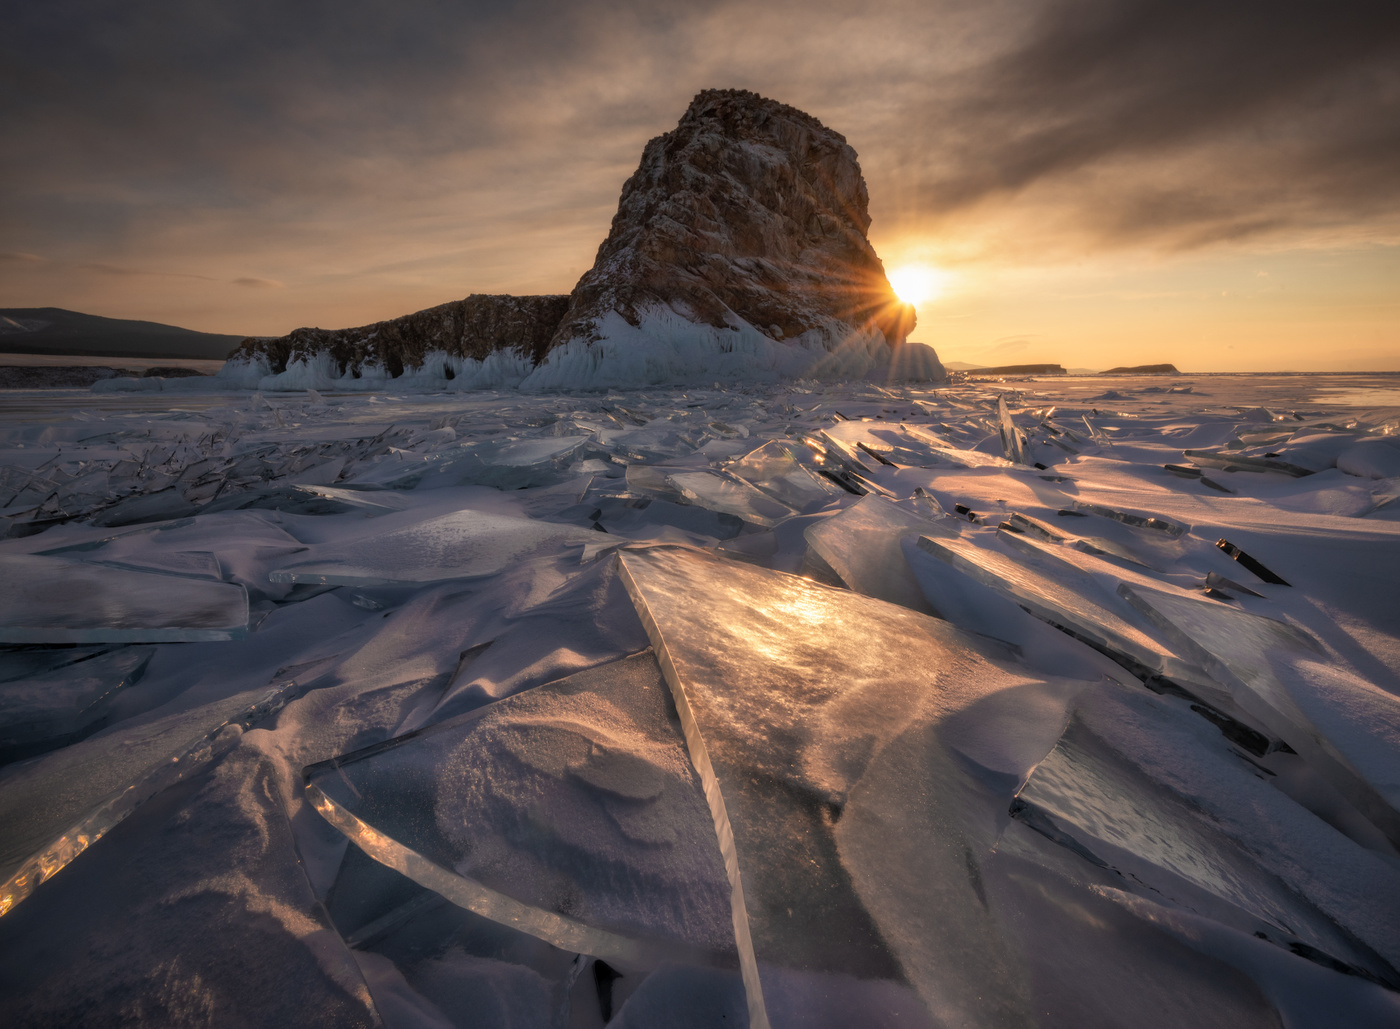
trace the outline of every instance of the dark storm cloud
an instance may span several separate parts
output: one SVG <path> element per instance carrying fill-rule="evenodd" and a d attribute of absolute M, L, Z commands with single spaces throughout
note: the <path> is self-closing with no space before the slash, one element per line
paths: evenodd
<path fill-rule="evenodd" d="M 1346 0 L 1325 5 L 1305 0 L 1058 0 L 1045 6 L 1023 37 L 964 80 L 950 104 L 938 111 L 947 144 L 922 184 L 929 209 L 947 212 L 1043 186 L 1056 189 L 1055 200 L 1069 205 L 1082 228 L 1113 240 L 1162 237 L 1181 247 L 1384 215 L 1393 218 L 1400 196 L 1400 5 L 1388 0 Z"/>
<path fill-rule="evenodd" d="M 292 299 L 302 270 L 349 284 L 374 269 L 429 269 L 464 288 L 504 265 L 499 252 L 513 237 L 520 252 L 562 239 L 541 288 L 566 289 L 590 259 L 643 142 L 670 127 L 698 88 L 749 87 L 808 110 L 846 134 L 862 155 L 879 231 L 917 229 L 980 241 L 963 249 L 995 254 L 1012 240 L 1068 240 L 1088 249 L 1126 245 L 1178 248 L 1326 230 L 1355 236 L 1396 220 L 1400 193 L 1400 3 L 1384 1 L 1135 0 L 902 0 L 872 7 L 839 0 L 766 4 L 733 0 L 514 1 L 336 0 L 52 0 L 8 6 L 0 52 L 0 247 L 50 259 L 46 268 L 191 268 L 220 281 L 285 281 Z"/>

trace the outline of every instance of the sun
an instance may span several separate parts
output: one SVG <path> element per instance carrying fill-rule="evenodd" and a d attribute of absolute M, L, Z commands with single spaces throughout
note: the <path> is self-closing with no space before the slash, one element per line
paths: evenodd
<path fill-rule="evenodd" d="M 902 302 L 912 305 L 918 305 L 937 298 L 943 291 L 948 278 L 947 273 L 927 265 L 911 264 L 898 267 L 889 272 L 888 280 Z"/>

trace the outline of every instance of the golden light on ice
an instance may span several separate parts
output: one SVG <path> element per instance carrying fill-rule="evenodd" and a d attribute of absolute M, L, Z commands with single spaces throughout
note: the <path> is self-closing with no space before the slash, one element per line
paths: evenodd
<path fill-rule="evenodd" d="M 907 304 L 918 305 L 938 298 L 945 288 L 948 278 L 947 273 L 928 265 L 912 264 L 899 266 L 888 273 L 889 282 L 900 299 Z"/>

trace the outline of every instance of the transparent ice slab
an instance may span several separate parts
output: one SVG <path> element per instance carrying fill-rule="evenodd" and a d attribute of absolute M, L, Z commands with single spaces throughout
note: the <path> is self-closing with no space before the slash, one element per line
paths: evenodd
<path fill-rule="evenodd" d="M 8 766 L 0 772 L 0 915 L 4 914 L 128 816 L 137 806 L 211 760 L 227 740 L 226 727 L 246 728 L 281 708 L 296 690 L 296 683 L 290 680 L 140 725 L 121 727 L 38 758 Z"/>
<path fill-rule="evenodd" d="M 839 514 L 815 523 L 806 529 L 804 535 L 809 545 L 841 579 L 846 585 L 857 592 L 929 614 L 937 613 L 924 595 L 904 558 L 900 543 L 906 536 L 919 534 L 956 535 L 956 530 L 912 513 L 879 496 L 867 495 Z"/>
<path fill-rule="evenodd" d="M 586 556 L 592 556 L 598 548 L 618 544 L 604 533 L 526 518 L 465 509 L 378 535 L 364 536 L 348 541 L 313 546 L 307 559 L 272 570 L 268 576 L 271 582 L 310 583 L 365 586 L 421 583 L 460 578 L 475 578 L 497 574 L 519 561 L 552 548 L 584 548 Z"/>
<path fill-rule="evenodd" d="M 667 480 L 679 492 L 686 502 L 718 512 L 732 514 L 753 525 L 771 527 L 795 513 L 793 509 L 740 480 L 705 471 L 673 471 L 668 473 Z"/>
<path fill-rule="evenodd" d="M 1009 411 L 1004 395 L 997 397 L 997 423 L 1004 454 L 1009 461 L 1023 465 L 1031 463 L 1027 453 L 1025 436 L 1016 426 Z"/>
<path fill-rule="evenodd" d="M 783 968 L 885 982 L 915 1025 L 931 1021 L 928 1009 L 949 1021 L 978 1025 L 1017 1024 L 999 1006 L 1019 972 L 979 893 L 980 843 L 959 753 L 999 766 L 952 729 L 962 715 L 1010 690 L 1039 688 L 993 658 L 1004 653 L 936 619 L 884 602 L 697 551 L 654 548 L 620 553 L 625 583 L 655 647 L 675 698 L 691 756 L 700 773 L 726 860 L 752 1026 L 770 1024 L 763 996 Z M 1012 703 L 1007 711 L 1036 711 L 1036 725 L 1023 734 L 990 732 L 981 741 L 994 750 L 1014 737 L 1038 759 L 1053 746 L 1061 722 L 1034 703 Z M 894 1013 L 871 1010 L 870 1025 Z"/>
<path fill-rule="evenodd" d="M 795 445 L 776 440 L 771 440 L 744 456 L 727 464 L 726 469 L 780 502 L 798 510 L 804 510 L 810 505 L 817 505 L 845 492 L 811 470 L 798 460 L 794 450 Z"/>
<path fill-rule="evenodd" d="M 1050 554 L 1027 553 L 1015 557 L 964 539 L 920 536 L 919 549 L 1003 594 L 1035 616 L 1064 629 L 1124 663 L 1127 668 L 1192 683 L 1211 682 L 1210 677 L 1194 664 L 1175 657 L 1174 648 L 1121 598 L 1105 587 L 1101 580 Z M 1021 541 L 1033 547 L 1034 540 L 1000 533 L 1010 545 Z"/>
<path fill-rule="evenodd" d="M 117 692 L 138 680 L 154 652 L 151 647 L 123 647 L 118 649 L 83 653 L 81 659 L 41 669 L 0 682 L 0 760 L 9 755 L 22 754 L 47 741 L 57 742 L 91 725 L 104 715 L 107 701 Z"/>
<path fill-rule="evenodd" d="M 0 555 L 0 643 L 176 642 L 226 640 L 247 635 L 248 597 L 243 586 L 29 555 Z"/>
<path fill-rule="evenodd" d="M 1236 703 L 1307 759 L 1400 848 L 1400 700 L 1358 678 L 1331 660 L 1312 637 L 1289 624 L 1228 606 L 1125 583 L 1119 593 L 1155 623 L 1229 691 Z"/>
<path fill-rule="evenodd" d="M 890 422 L 844 421 L 823 429 L 821 435 L 826 440 L 839 442 L 842 446 L 880 455 L 895 463 L 925 467 L 946 464 L 969 468 L 986 467 L 1007 467 L 1010 463 L 1006 459 L 959 448 L 923 426 Z"/>
<path fill-rule="evenodd" d="M 305 769 L 306 791 L 318 810 L 371 856 L 462 906 L 570 951 L 586 953 L 626 967 L 649 967 L 663 960 L 733 963 L 733 931 L 723 864 L 699 782 L 693 771 L 657 663 L 649 651 L 541 686 L 461 717 Z"/>
<path fill-rule="evenodd" d="M 1075 716 L 1054 749 L 1035 769 L 1011 808 L 1015 818 L 1087 860 L 1123 875 L 1127 889 L 1273 940 L 1300 941 L 1350 965 L 1387 973 L 1385 963 L 1285 882 L 1261 866 L 1257 857 L 1224 830 L 1220 820 L 1202 811 L 1198 797 L 1184 797 L 1151 778 Z"/>

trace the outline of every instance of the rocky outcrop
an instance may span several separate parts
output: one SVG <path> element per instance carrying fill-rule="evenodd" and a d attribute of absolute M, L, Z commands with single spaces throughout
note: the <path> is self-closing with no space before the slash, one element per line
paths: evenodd
<path fill-rule="evenodd" d="M 1066 369 L 1062 365 L 1051 363 L 1040 363 L 976 368 L 967 370 L 968 376 L 1048 375 L 1067 375 Z"/>
<path fill-rule="evenodd" d="M 1181 374 L 1173 364 L 1156 364 L 1154 365 L 1130 366 L 1117 367 L 1098 373 L 1102 375 L 1176 375 Z"/>
<path fill-rule="evenodd" d="M 733 329 L 737 318 L 776 341 L 816 335 L 835 341 L 872 326 L 893 346 L 903 343 L 914 324 L 913 308 L 899 302 L 866 235 L 870 222 L 867 190 L 855 153 L 844 137 L 799 110 L 744 90 L 708 90 L 698 94 L 674 130 L 647 143 L 637 172 L 625 184 L 609 236 L 600 246 L 595 264 L 578 282 L 552 345 L 599 339 L 605 315 L 615 311 L 631 326 L 639 326 L 648 311 L 666 307 L 689 320 L 720 329 Z"/>
<path fill-rule="evenodd" d="M 348 386 L 358 379 L 456 380 L 455 386 L 519 384 L 526 387 L 555 388 L 787 376 L 845 377 L 880 372 L 907 378 L 945 378 L 933 349 L 905 341 L 914 324 L 914 309 L 898 300 L 866 235 L 870 223 L 867 189 L 854 151 L 840 135 L 799 110 L 743 90 L 708 90 L 697 95 L 675 129 L 648 142 L 637 172 L 625 183 L 609 235 L 570 296 L 519 297 L 476 295 L 400 318 L 350 330 L 299 329 L 280 339 L 247 339 L 233 356 L 223 377 L 268 388 Z"/>
<path fill-rule="evenodd" d="M 246 338 L 229 360 L 264 364 L 270 374 L 284 373 L 292 364 L 327 360 L 339 376 L 358 378 L 371 367 L 391 379 L 401 376 L 406 368 L 422 369 L 431 354 L 483 362 L 494 353 L 507 352 L 535 365 L 545 353 L 570 300 L 566 295 L 524 296 L 477 294 L 401 317 L 355 328 L 336 330 L 302 327 L 281 338 Z M 453 362 L 446 362 L 442 378 L 454 378 Z"/>

